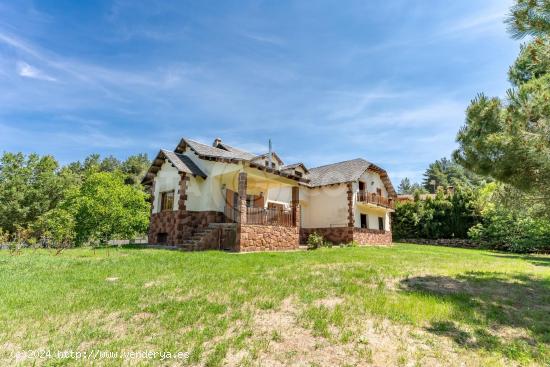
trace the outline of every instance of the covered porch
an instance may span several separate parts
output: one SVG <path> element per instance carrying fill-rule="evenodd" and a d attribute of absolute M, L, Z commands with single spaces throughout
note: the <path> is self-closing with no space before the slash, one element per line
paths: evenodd
<path fill-rule="evenodd" d="M 300 222 L 299 215 L 299 188 L 296 181 L 251 167 L 247 167 L 240 172 L 229 174 L 220 178 L 223 182 L 222 186 L 225 200 L 224 207 L 225 221 L 229 223 L 237 223 L 245 225 L 275 226 L 286 227 L 298 227 Z"/>

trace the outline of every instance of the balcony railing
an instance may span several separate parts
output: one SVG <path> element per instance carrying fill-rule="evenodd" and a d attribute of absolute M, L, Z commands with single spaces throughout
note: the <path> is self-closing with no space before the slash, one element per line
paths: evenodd
<path fill-rule="evenodd" d="M 245 223 L 252 225 L 263 225 L 282 226 L 291 227 L 295 226 L 295 223 L 292 212 L 287 210 L 266 208 L 253 208 L 247 207 L 246 219 Z M 240 212 L 238 209 L 227 205 L 224 210 L 227 222 L 236 222 L 239 220 Z"/>
<path fill-rule="evenodd" d="M 370 193 L 363 191 L 358 191 L 357 194 L 357 201 L 360 202 L 371 204 L 391 209 L 395 209 L 395 204 L 393 199 L 387 198 L 377 194 L 378 193 Z"/>

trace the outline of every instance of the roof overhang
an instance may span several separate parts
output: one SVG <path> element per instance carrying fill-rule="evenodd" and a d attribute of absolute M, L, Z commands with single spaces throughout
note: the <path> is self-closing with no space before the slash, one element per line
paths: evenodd
<path fill-rule="evenodd" d="M 154 178 L 160 170 L 167 159 L 180 173 L 190 174 L 196 177 L 201 177 L 206 179 L 207 175 L 197 166 L 192 162 L 190 158 L 178 153 L 165 150 L 160 150 L 159 152 L 153 161 L 141 183 L 147 186 L 151 184 Z"/>

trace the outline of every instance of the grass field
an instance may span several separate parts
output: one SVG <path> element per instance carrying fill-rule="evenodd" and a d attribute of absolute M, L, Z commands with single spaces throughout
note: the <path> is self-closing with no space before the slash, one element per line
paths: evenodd
<path fill-rule="evenodd" d="M 471 366 L 550 365 L 550 256 L 520 256 L 490 252 L 404 244 L 390 247 L 335 248 L 300 252 L 237 254 L 214 252 L 188 253 L 130 248 L 103 250 L 78 249 L 68 250 L 57 256 L 45 250 L 27 250 L 17 257 L 0 250 L 0 365 L 122 365 L 222 365 L 265 366 L 442 365 Z"/>

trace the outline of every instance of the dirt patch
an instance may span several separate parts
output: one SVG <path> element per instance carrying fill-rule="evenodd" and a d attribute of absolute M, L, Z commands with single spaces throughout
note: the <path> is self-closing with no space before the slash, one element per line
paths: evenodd
<path fill-rule="evenodd" d="M 141 312 L 136 314 L 132 317 L 132 321 L 141 321 L 149 319 L 154 316 L 152 313 L 145 312 Z"/>
<path fill-rule="evenodd" d="M 353 330 L 338 330 L 335 326 L 331 326 L 331 335 L 340 336 L 345 332 L 352 334 L 344 343 L 341 339 L 328 339 L 314 335 L 312 331 L 301 326 L 296 320 L 300 310 L 292 299 L 285 299 L 277 310 L 256 310 L 251 325 L 252 335 L 248 340 L 245 348 L 238 350 L 231 350 L 227 355 L 223 365 L 230 366 L 237 366 L 256 359 L 258 365 L 274 367 L 291 366 L 339 366 L 343 365 L 366 366 L 395 366 L 399 365 L 446 366 L 480 366 L 484 364 L 475 353 L 457 348 L 453 341 L 443 336 L 437 336 L 421 328 L 397 324 L 385 319 L 365 319 L 358 322 Z M 316 302 L 327 307 L 334 307 L 344 301 L 339 298 L 326 298 Z"/>
<path fill-rule="evenodd" d="M 107 282 L 116 282 L 120 279 L 117 277 L 109 277 L 105 279 Z"/>
<path fill-rule="evenodd" d="M 333 298 L 328 298 L 316 300 L 313 304 L 317 307 L 325 307 L 331 309 L 343 303 L 344 299 L 337 297 L 331 297 Z"/>

